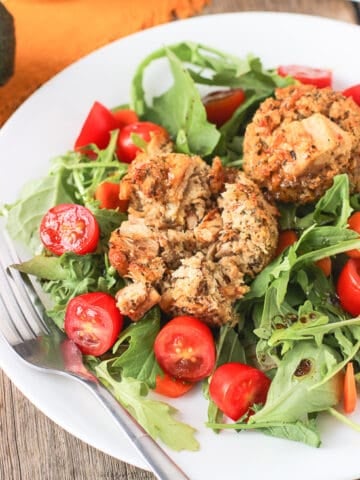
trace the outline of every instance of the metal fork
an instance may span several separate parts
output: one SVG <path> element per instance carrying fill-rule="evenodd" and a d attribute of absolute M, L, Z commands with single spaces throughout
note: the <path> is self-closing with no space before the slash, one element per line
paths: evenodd
<path fill-rule="evenodd" d="M 10 267 L 11 264 L 19 263 L 20 259 L 14 245 L 10 240 L 2 224 L 0 228 L 0 331 L 7 342 L 26 364 L 38 370 L 68 376 L 78 381 L 87 387 L 99 400 L 106 408 L 157 477 L 161 480 L 190 480 L 187 476 L 137 422 L 97 380 L 85 367 L 69 371 L 69 355 L 73 357 L 81 354 L 75 345 L 69 341 L 63 333 L 46 314 L 44 304 L 40 300 L 39 291 L 34 281 L 29 277 Z"/>

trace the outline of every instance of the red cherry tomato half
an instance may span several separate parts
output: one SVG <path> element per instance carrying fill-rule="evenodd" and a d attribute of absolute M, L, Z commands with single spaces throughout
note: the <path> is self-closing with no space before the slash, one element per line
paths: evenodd
<path fill-rule="evenodd" d="M 128 200 L 121 200 L 119 197 L 120 187 L 119 183 L 106 182 L 102 182 L 97 188 L 95 192 L 95 199 L 100 202 L 100 208 L 111 209 L 118 209 L 122 212 L 126 212 L 128 205 Z"/>
<path fill-rule="evenodd" d="M 74 149 L 84 151 L 84 153 L 89 153 L 81 147 L 94 143 L 98 148 L 103 149 L 108 146 L 110 139 L 110 132 L 118 128 L 118 124 L 112 112 L 99 102 L 95 102 L 92 107 L 82 127 L 79 135 L 75 142 Z"/>
<path fill-rule="evenodd" d="M 350 258 L 346 263 L 340 273 L 337 284 L 337 292 L 340 303 L 344 310 L 355 316 L 360 315 L 360 259 Z"/>
<path fill-rule="evenodd" d="M 219 128 L 229 120 L 237 109 L 245 100 L 245 92 L 239 88 L 237 89 L 232 89 L 212 92 L 205 96 L 202 100 L 206 110 L 208 121 L 215 124 Z"/>
<path fill-rule="evenodd" d="M 356 212 L 350 216 L 348 220 L 348 225 L 350 229 L 355 231 L 356 232 L 360 235 L 360 212 Z M 347 255 L 352 258 L 360 258 L 360 250 L 356 249 L 353 249 L 346 252 Z"/>
<path fill-rule="evenodd" d="M 154 391 L 159 394 L 172 398 L 176 398 L 181 396 L 188 392 L 194 385 L 194 383 L 186 382 L 182 380 L 174 378 L 166 374 L 162 375 L 157 375 L 156 380 L 156 385 Z"/>
<path fill-rule="evenodd" d="M 116 305 L 116 301 L 111 295 L 101 292 L 94 292 L 80 295 L 71 299 L 67 306 L 64 326 L 66 334 L 79 348 L 83 354 L 98 356 L 101 355 L 110 349 L 115 342 L 120 332 L 123 325 L 123 317 Z"/>
<path fill-rule="evenodd" d="M 75 204 L 59 204 L 48 211 L 44 216 L 40 225 L 40 237 L 43 244 L 47 249 L 56 255 L 61 255 L 66 252 L 73 252 L 77 254 L 84 254 L 92 252 L 97 248 L 100 234 L 100 230 L 97 222 L 93 214 L 86 207 Z"/>
<path fill-rule="evenodd" d="M 357 84 L 346 89 L 342 92 L 344 96 L 351 97 L 353 98 L 356 103 L 360 106 L 360 84 Z"/>
<path fill-rule="evenodd" d="M 124 127 L 119 133 L 117 145 L 117 156 L 122 162 L 131 163 L 141 149 L 134 143 L 133 136 L 134 134 L 146 142 L 151 141 L 151 134 L 165 136 L 167 139 L 168 134 L 164 128 L 151 122 L 135 122 Z"/>
<path fill-rule="evenodd" d="M 284 77 L 289 76 L 293 77 L 299 81 L 304 84 L 308 84 L 313 85 L 320 88 L 331 86 L 332 82 L 332 72 L 327 69 L 322 69 L 305 66 L 297 65 L 283 65 L 278 67 L 277 71 L 279 75 Z"/>
<path fill-rule="evenodd" d="M 215 343 L 210 328 L 198 319 L 190 316 L 180 316 L 172 319 L 162 328 L 155 339 L 154 348 L 155 356 L 159 364 L 165 373 L 173 377 L 189 382 L 196 382 L 210 375 L 215 365 Z"/>
<path fill-rule="evenodd" d="M 251 407 L 255 404 L 265 404 L 271 381 L 262 371 L 248 365 L 236 362 L 231 362 L 222 365 L 216 369 L 210 381 L 209 390 L 210 396 L 214 402 L 223 413 L 234 421 L 236 421 L 246 414 L 251 414 Z"/>
<path fill-rule="evenodd" d="M 135 111 L 134 111 L 130 109 L 120 109 L 118 110 L 112 111 L 112 113 L 114 117 L 117 124 L 117 127 L 120 128 L 120 129 L 129 124 L 134 123 L 139 121 L 138 117 Z"/>

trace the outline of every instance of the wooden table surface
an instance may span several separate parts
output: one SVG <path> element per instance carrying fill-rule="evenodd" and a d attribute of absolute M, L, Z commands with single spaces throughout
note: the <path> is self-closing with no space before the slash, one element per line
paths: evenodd
<path fill-rule="evenodd" d="M 115 459 L 100 452 L 67 433 L 37 410 L 16 388 L 0 369 L 0 480 L 141 480 L 155 480 L 154 476 L 150 473 Z M 211 4 L 204 10 L 202 14 L 243 11 L 281 11 L 310 14 L 334 18 L 351 23 L 357 23 L 358 19 L 354 5 L 346 0 L 212 0 Z"/>

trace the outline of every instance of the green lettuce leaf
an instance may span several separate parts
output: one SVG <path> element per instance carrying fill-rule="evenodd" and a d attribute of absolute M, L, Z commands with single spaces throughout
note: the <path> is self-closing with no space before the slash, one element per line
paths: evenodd
<path fill-rule="evenodd" d="M 33 275 L 38 278 L 45 293 L 49 294 L 52 307 L 46 312 L 54 321 L 59 328 L 63 329 L 66 306 L 70 299 L 83 293 L 101 291 L 114 295 L 118 290 L 124 286 L 124 282 L 119 276 L 115 269 L 109 265 L 107 257 L 105 253 L 99 253 L 83 255 L 79 255 L 69 252 L 58 257 L 39 255 L 34 257 L 28 261 L 12 266 L 15 268 L 29 275 Z"/>
<path fill-rule="evenodd" d="M 246 58 L 240 58 L 194 42 L 182 42 L 159 49 L 148 56 L 138 66 L 132 81 L 132 107 L 136 110 L 140 117 L 164 125 L 174 140 L 176 149 L 181 152 L 196 154 L 206 157 L 215 154 L 221 155 L 225 163 L 239 164 L 239 159 L 242 154 L 242 137 L 246 126 L 260 102 L 274 93 L 275 88 L 293 83 L 293 79 L 280 77 L 273 71 L 264 69 L 259 59 L 250 55 Z M 219 130 L 207 121 L 199 87 L 203 85 L 220 88 L 242 88 L 245 92 L 246 100 L 237 110 L 229 121 Z M 165 57 L 169 62 L 173 81 L 171 86 L 162 94 L 150 99 L 146 98 L 144 82 L 148 67 L 154 62 Z"/>
<path fill-rule="evenodd" d="M 207 122 L 205 109 L 202 103 L 200 95 L 190 75 L 183 67 L 181 62 L 170 49 L 164 49 L 163 53 L 168 58 L 174 79 L 174 84 L 163 95 L 153 98 L 152 105 L 147 105 L 143 99 L 142 103 L 141 113 L 149 120 L 162 125 L 166 128 L 172 137 L 176 139 L 176 147 L 178 151 L 189 154 L 196 153 L 202 156 L 207 156 L 213 152 L 220 138 L 220 134 L 214 125 Z M 142 86 L 142 80 L 143 70 L 139 69 L 133 81 L 134 86 L 139 86 L 138 90 L 134 90 L 138 98 L 143 93 Z M 133 100 L 139 112 L 139 106 L 140 100 L 137 98 Z M 157 58 L 159 54 L 157 52 L 152 58 Z"/>
<path fill-rule="evenodd" d="M 159 439 L 165 444 L 176 451 L 186 450 L 195 451 L 199 450 L 199 444 L 194 435 L 196 429 L 175 419 L 176 409 L 166 403 L 144 397 L 149 392 L 146 384 L 138 380 L 131 378 L 123 378 L 119 381 L 115 380 L 109 372 L 108 367 L 110 361 L 102 362 L 94 368 L 98 377 L 113 394 L 117 400 L 121 403 L 140 424 L 155 440 Z"/>
<path fill-rule="evenodd" d="M 250 418 L 249 422 L 256 424 L 257 422 L 266 423 L 279 422 L 292 423 L 302 419 L 311 413 L 323 411 L 338 404 L 342 390 L 341 378 L 335 371 L 340 357 L 335 350 L 325 345 L 318 346 L 315 342 L 309 341 L 298 342 L 282 359 L 270 387 L 265 405 Z M 329 379 L 324 384 L 322 380 L 330 374 Z"/>
<path fill-rule="evenodd" d="M 153 307 L 140 321 L 131 324 L 127 329 L 123 331 L 113 348 L 113 352 L 115 359 L 111 366 L 111 370 L 120 369 L 122 377 L 131 377 L 144 382 L 151 388 L 155 387 L 156 376 L 162 372 L 155 359 L 153 347 L 155 339 L 160 329 L 160 311 L 157 307 Z M 118 354 L 124 344 L 128 345 L 125 351 L 119 355 Z"/>
<path fill-rule="evenodd" d="M 95 145 L 93 148 L 97 155 L 96 160 L 91 160 L 77 152 L 69 152 L 65 155 L 54 158 L 48 175 L 40 179 L 28 183 L 21 192 L 17 201 L 13 204 L 3 206 L 1 213 L 6 217 L 6 227 L 11 237 L 27 246 L 34 252 L 38 251 L 41 244 L 39 236 L 39 225 L 44 214 L 53 206 L 63 203 L 75 203 L 84 205 L 93 210 L 100 224 L 103 239 L 109 234 L 110 230 L 118 226 L 124 218 L 123 214 L 113 211 L 99 211 L 98 204 L 94 199 L 94 194 L 99 183 L 110 178 L 114 181 L 119 181 L 126 172 L 128 166 L 118 161 L 115 154 L 117 132 L 113 132 L 109 145 L 105 150 L 99 150 Z"/>

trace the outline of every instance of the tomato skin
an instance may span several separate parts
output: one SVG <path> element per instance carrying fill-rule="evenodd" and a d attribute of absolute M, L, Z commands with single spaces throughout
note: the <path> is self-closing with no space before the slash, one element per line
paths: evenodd
<path fill-rule="evenodd" d="M 139 121 L 138 114 L 137 116 L 136 112 L 130 109 L 120 109 L 112 111 L 112 114 L 116 122 L 117 126 L 117 128 L 122 128 L 129 124 L 134 123 Z"/>
<path fill-rule="evenodd" d="M 275 257 L 279 256 L 286 248 L 294 244 L 298 239 L 297 233 L 293 230 L 284 230 L 279 233 L 278 245 L 275 253 Z M 315 263 L 323 272 L 325 276 L 330 276 L 332 269 L 332 263 L 330 257 L 325 257 L 315 262 Z"/>
<path fill-rule="evenodd" d="M 109 209 L 118 209 L 122 212 L 127 212 L 128 202 L 127 200 L 121 200 L 119 197 L 120 187 L 119 183 L 105 182 L 100 183 L 95 192 L 95 199 L 100 202 L 100 208 Z"/>
<path fill-rule="evenodd" d="M 323 272 L 326 277 L 328 277 L 331 275 L 332 269 L 332 262 L 330 257 L 325 257 L 321 259 L 315 262 L 315 263 Z"/>
<path fill-rule="evenodd" d="M 356 103 L 360 106 L 360 84 L 356 84 L 346 89 L 342 92 L 344 96 L 351 97 L 353 98 Z"/>
<path fill-rule="evenodd" d="M 205 107 L 208 121 L 215 124 L 219 128 L 229 120 L 237 109 L 245 100 L 245 94 L 243 90 L 239 88 L 235 88 L 237 89 L 221 90 L 210 93 L 204 97 L 202 101 Z"/>
<path fill-rule="evenodd" d="M 86 154 L 90 152 L 82 147 L 84 147 L 92 143 L 96 145 L 99 149 L 103 149 L 108 146 L 110 139 L 110 132 L 118 128 L 118 124 L 112 112 L 99 102 L 95 101 L 83 125 L 74 145 L 74 150 L 79 150 Z"/>
<path fill-rule="evenodd" d="M 167 139 L 168 133 L 164 128 L 151 122 L 136 122 L 125 126 L 119 133 L 117 144 L 117 157 L 123 162 L 130 163 L 134 160 L 136 156 L 142 149 L 135 145 L 132 139 L 132 134 L 135 134 L 146 142 L 151 141 L 151 134 L 165 136 Z"/>
<path fill-rule="evenodd" d="M 172 398 L 176 398 L 181 396 L 188 392 L 194 385 L 194 383 L 186 382 L 172 377 L 166 374 L 162 375 L 157 375 L 156 380 L 156 385 L 154 391 L 159 394 L 165 396 Z"/>
<path fill-rule="evenodd" d="M 180 316 L 172 319 L 161 329 L 156 338 L 154 344 L 154 351 L 156 359 L 163 371 L 174 378 L 183 380 L 189 382 L 197 382 L 209 376 L 213 369 L 215 364 L 216 352 L 214 339 L 211 331 L 209 327 L 198 319 L 194 317 L 186 316 Z"/>
<path fill-rule="evenodd" d="M 271 381 L 262 371 L 248 365 L 237 362 L 230 362 L 224 364 L 217 368 L 212 376 L 209 387 L 209 392 L 211 397 L 214 402 L 223 413 L 234 421 L 238 420 L 246 414 L 251 414 L 251 407 L 255 404 L 265 404 Z"/>
<path fill-rule="evenodd" d="M 277 71 L 278 75 L 285 77 L 286 76 L 291 76 L 303 84 L 308 84 L 313 85 L 320 88 L 328 87 L 332 85 L 332 72 L 327 69 L 323 69 L 315 68 L 307 66 L 297 65 L 291 64 L 293 65 L 282 65 L 278 67 Z"/>
<path fill-rule="evenodd" d="M 275 252 L 275 257 L 279 256 L 285 249 L 295 243 L 298 239 L 297 233 L 293 230 L 284 230 L 279 233 L 279 236 L 277 248 Z"/>
<path fill-rule="evenodd" d="M 360 259 L 350 258 L 345 264 L 340 273 L 337 283 L 337 292 L 342 308 L 354 316 L 360 315 Z"/>
<path fill-rule="evenodd" d="M 66 252 L 73 252 L 80 255 L 93 252 L 97 247 L 100 235 L 100 231 L 99 226 L 93 214 L 86 207 L 75 204 L 60 204 L 49 209 L 42 219 L 40 226 L 40 237 L 44 246 L 55 255 L 61 255 Z"/>
<path fill-rule="evenodd" d="M 64 329 L 68 337 L 76 344 L 83 354 L 99 356 L 109 350 L 115 342 L 123 326 L 123 317 L 116 305 L 116 301 L 111 295 L 101 292 L 94 292 L 77 296 L 70 300 L 67 306 L 65 317 Z"/>
<path fill-rule="evenodd" d="M 360 235 L 360 212 L 355 212 L 349 217 L 348 221 L 348 225 L 350 229 L 355 231 L 356 232 Z M 346 252 L 347 256 L 351 257 L 352 258 L 360 258 L 360 250 L 358 249 L 353 249 Z"/>

